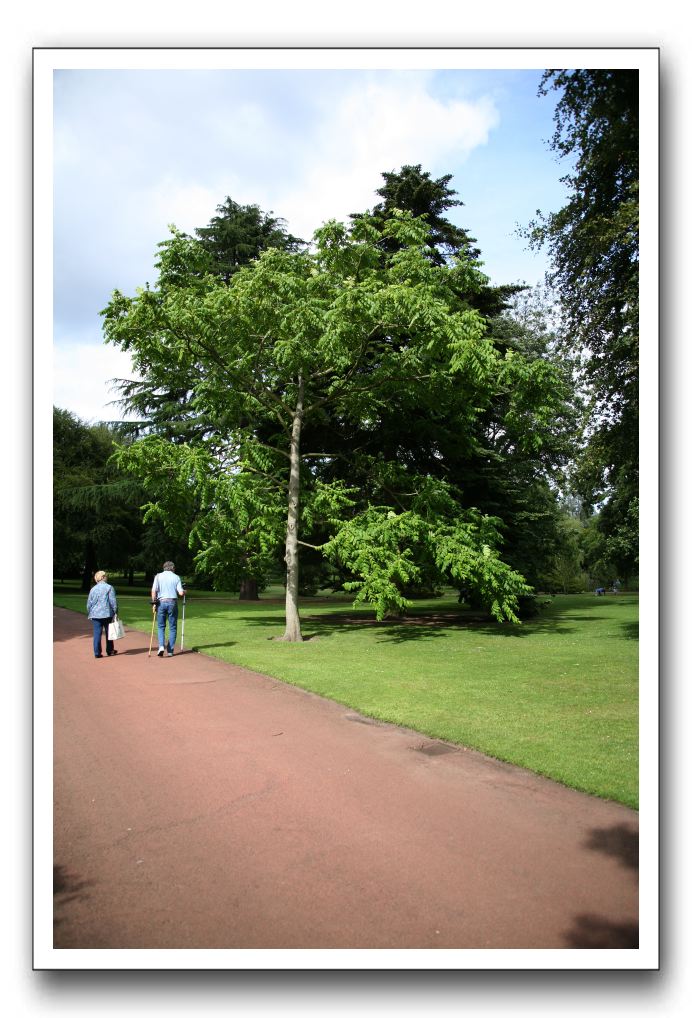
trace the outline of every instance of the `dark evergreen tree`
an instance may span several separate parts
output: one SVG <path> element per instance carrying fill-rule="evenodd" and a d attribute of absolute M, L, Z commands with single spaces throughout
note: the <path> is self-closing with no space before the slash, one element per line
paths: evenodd
<path fill-rule="evenodd" d="M 274 248 L 295 252 L 305 245 L 303 241 L 287 232 L 285 221 L 274 216 L 273 212 L 265 213 L 256 205 L 241 205 L 228 197 L 223 204 L 217 206 L 217 215 L 212 218 L 207 226 L 195 229 L 195 233 L 204 248 L 210 255 L 213 271 L 227 282 L 239 268 L 257 258 L 262 251 Z"/>
<path fill-rule="evenodd" d="M 376 224 L 381 225 L 391 217 L 394 209 L 408 210 L 416 217 L 425 215 L 430 228 L 427 244 L 430 250 L 430 257 L 434 264 L 442 264 L 446 258 L 461 252 L 473 261 L 481 255 L 474 238 L 470 237 L 467 231 L 451 223 L 446 214 L 451 208 L 463 206 L 463 202 L 455 197 L 457 192 L 449 186 L 452 176 L 448 174 L 436 179 L 432 178 L 429 172 L 423 171 L 421 164 L 402 166 L 400 170 L 382 173 L 385 182 L 376 192 L 383 200 L 373 208 L 372 213 Z M 389 250 L 395 250 L 393 239 L 385 238 L 382 245 Z"/>
<path fill-rule="evenodd" d="M 476 241 L 465 229 L 451 222 L 446 213 L 465 204 L 455 196 L 459 193 L 449 185 L 453 175 L 447 174 L 435 179 L 419 164 L 402 166 L 400 171 L 383 172 L 384 183 L 376 192 L 383 200 L 374 206 L 372 212 L 351 214 L 354 220 L 364 215 L 371 215 L 381 232 L 396 209 L 410 212 L 415 216 L 425 216 L 429 231 L 426 242 L 431 262 L 439 266 L 455 257 L 462 257 L 477 263 L 481 253 Z M 491 286 L 476 278 L 473 287 L 466 287 L 467 294 L 473 292 L 474 307 L 488 317 L 500 314 L 514 294 L 522 289 L 519 285 Z M 391 253 L 397 249 L 396 239 L 382 235 L 380 243 L 384 251 Z M 461 287 L 460 297 L 465 296 Z"/>

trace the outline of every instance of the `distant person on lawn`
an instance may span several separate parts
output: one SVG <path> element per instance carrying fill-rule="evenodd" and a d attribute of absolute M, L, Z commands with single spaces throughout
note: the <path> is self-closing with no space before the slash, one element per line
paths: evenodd
<path fill-rule="evenodd" d="M 118 653 L 114 646 L 113 641 L 108 640 L 108 626 L 117 612 L 117 602 L 115 590 L 107 581 L 108 577 L 106 571 L 100 570 L 94 574 L 95 583 L 89 593 L 87 600 L 87 614 L 93 625 L 93 646 L 95 658 L 99 659 L 103 656 L 102 651 L 102 633 L 106 638 L 106 656 L 112 656 Z"/>
<path fill-rule="evenodd" d="M 184 596 L 185 592 L 180 578 L 174 571 L 174 562 L 168 561 L 163 564 L 163 571 L 155 576 L 152 587 L 151 594 L 153 610 L 157 612 L 158 634 L 158 658 L 163 657 L 165 652 L 169 657 L 173 656 L 177 630 L 178 606 L 178 596 Z M 168 622 L 168 643 L 165 639 L 166 622 Z"/>

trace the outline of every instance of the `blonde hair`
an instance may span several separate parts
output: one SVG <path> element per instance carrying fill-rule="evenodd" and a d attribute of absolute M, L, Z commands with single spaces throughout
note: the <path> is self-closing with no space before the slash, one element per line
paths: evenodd
<path fill-rule="evenodd" d="M 98 570 L 94 575 L 94 580 L 97 582 L 107 579 L 107 573 L 102 570 Z"/>

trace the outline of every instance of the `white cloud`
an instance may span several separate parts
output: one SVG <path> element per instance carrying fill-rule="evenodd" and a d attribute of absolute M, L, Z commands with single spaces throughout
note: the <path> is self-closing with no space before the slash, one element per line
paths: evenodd
<path fill-rule="evenodd" d="M 117 393 L 111 388 L 111 378 L 134 378 L 129 354 L 109 345 L 69 340 L 54 345 L 53 352 L 53 402 L 55 406 L 69 410 L 87 423 L 94 423 L 106 419 L 114 420 L 123 418 L 122 410 L 115 406 L 108 406 L 110 401 L 117 398 Z"/>
<path fill-rule="evenodd" d="M 315 228 L 328 218 L 346 218 L 350 212 L 363 210 L 376 203 L 375 189 L 382 184 L 381 172 L 398 169 L 405 164 L 420 164 L 429 171 L 448 160 L 459 166 L 474 148 L 487 142 L 490 130 L 499 123 L 499 115 L 492 99 L 484 97 L 476 100 L 438 99 L 426 92 L 426 76 L 398 76 L 385 82 L 370 81 L 348 92 L 339 105 L 331 108 L 327 119 L 320 127 L 315 147 L 308 147 L 303 186 L 275 199 L 275 207 L 280 207 L 293 232 L 309 237 Z"/>

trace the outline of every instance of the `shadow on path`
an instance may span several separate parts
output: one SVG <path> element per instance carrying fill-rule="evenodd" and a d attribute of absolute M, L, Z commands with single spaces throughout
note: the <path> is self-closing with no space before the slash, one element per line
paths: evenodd
<path fill-rule="evenodd" d="M 639 930 L 637 922 L 613 922 L 593 913 L 576 915 L 572 928 L 564 935 L 568 947 L 584 949 L 635 949 L 639 947 Z M 637 830 L 623 823 L 611 827 L 590 829 L 588 839 L 584 844 L 585 848 L 611 857 L 626 868 L 632 870 L 636 880 L 639 867 L 639 839 Z"/>
<path fill-rule="evenodd" d="M 613 923 L 600 916 L 592 914 L 583 914 L 575 917 L 573 927 L 565 935 L 566 945 L 571 948 L 588 949 L 637 949 L 639 945 L 639 932 L 637 923 Z"/>
<path fill-rule="evenodd" d="M 590 831 L 590 838 L 585 844 L 586 848 L 611 856 L 627 868 L 639 871 L 639 839 L 638 832 L 623 824 L 609 828 L 595 828 Z"/>
<path fill-rule="evenodd" d="M 88 898 L 89 894 L 86 889 L 94 886 L 94 881 L 81 879 L 62 865 L 54 865 L 53 873 L 54 916 L 53 923 L 54 929 L 61 925 L 65 920 L 59 914 L 60 910 L 70 903 Z"/>

